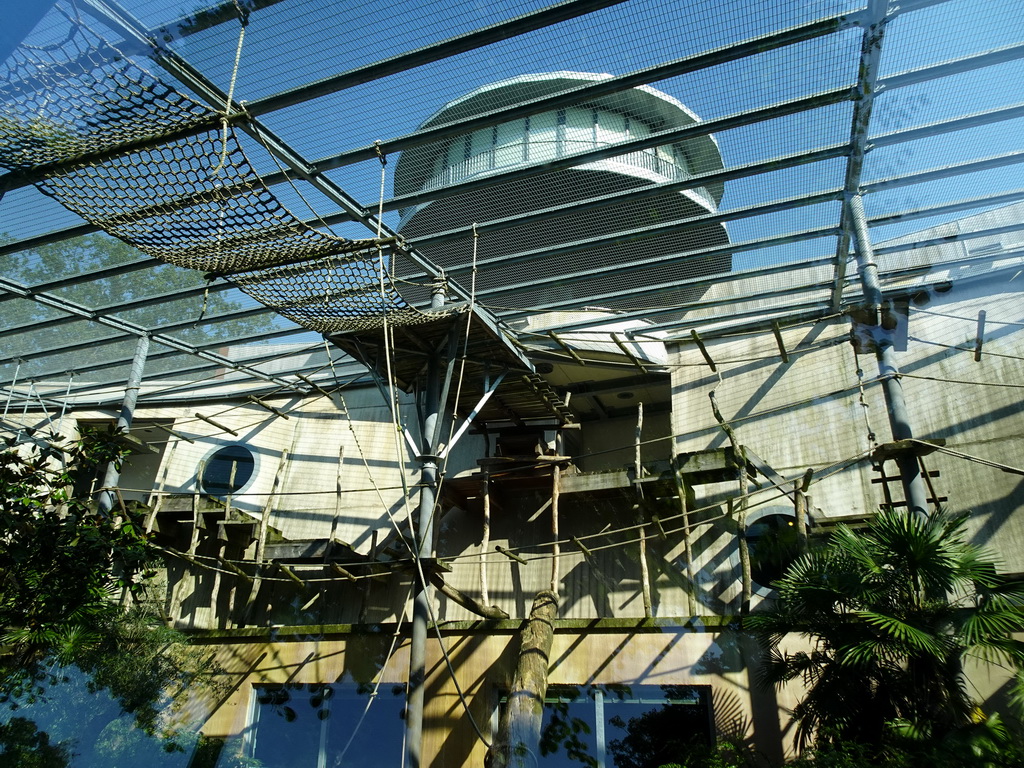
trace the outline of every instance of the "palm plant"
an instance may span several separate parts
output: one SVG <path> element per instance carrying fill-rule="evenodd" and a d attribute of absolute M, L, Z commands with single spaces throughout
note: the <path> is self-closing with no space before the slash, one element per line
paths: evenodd
<path fill-rule="evenodd" d="M 970 657 L 1011 666 L 1016 672 L 1013 694 L 1017 704 L 1024 703 L 1024 646 L 1012 633 L 1024 631 L 1024 584 L 999 576 L 993 559 L 965 539 L 965 516 L 936 515 L 927 519 L 892 511 L 881 512 L 863 532 L 840 526 L 825 546 L 800 557 L 775 585 L 779 595 L 773 606 L 748 620 L 766 648 L 766 682 L 776 685 L 801 678 L 807 693 L 793 711 L 798 745 L 802 749 L 817 737 L 818 743 L 852 741 L 879 746 L 894 723 L 909 724 L 936 740 L 971 723 L 977 709 L 969 692 L 963 664 Z M 798 633 L 811 642 L 809 650 L 787 651 L 780 646 L 789 633 Z"/>

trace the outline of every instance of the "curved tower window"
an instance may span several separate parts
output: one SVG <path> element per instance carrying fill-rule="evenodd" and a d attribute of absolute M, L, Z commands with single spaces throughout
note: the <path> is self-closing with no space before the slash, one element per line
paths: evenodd
<path fill-rule="evenodd" d="M 205 460 L 200 481 L 200 487 L 203 492 L 213 496 L 224 496 L 230 493 L 235 493 L 245 487 L 252 477 L 255 469 L 255 455 L 244 445 L 234 444 L 217 449 Z"/>

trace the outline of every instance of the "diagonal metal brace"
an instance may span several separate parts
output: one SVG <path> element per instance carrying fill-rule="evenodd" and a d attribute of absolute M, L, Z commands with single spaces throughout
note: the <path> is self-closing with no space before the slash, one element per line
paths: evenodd
<path fill-rule="evenodd" d="M 439 458 L 445 458 L 450 451 L 465 433 L 473 421 L 493 394 L 494 394 L 508 372 L 506 368 L 491 382 L 485 385 L 485 392 L 465 419 L 459 428 L 452 436 L 449 442 L 439 453 Z"/>

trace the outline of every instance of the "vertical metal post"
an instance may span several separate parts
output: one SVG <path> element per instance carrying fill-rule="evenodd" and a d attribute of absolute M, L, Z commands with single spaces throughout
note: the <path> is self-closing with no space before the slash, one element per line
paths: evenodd
<path fill-rule="evenodd" d="M 892 333 L 883 328 L 881 321 L 881 311 L 883 299 L 861 195 L 857 194 L 850 199 L 850 210 L 857 246 L 857 258 L 866 304 L 872 315 L 871 326 L 873 345 L 877 356 L 892 436 L 896 440 L 906 440 L 914 437 L 893 351 Z M 897 460 L 909 511 L 920 516 L 928 516 L 927 493 L 916 456 L 910 453 L 903 452 L 898 455 Z"/>
<path fill-rule="evenodd" d="M 129 375 L 120 413 L 116 425 L 116 432 L 121 433 L 127 433 L 130 429 L 141 383 L 143 371 L 148 353 L 150 342 L 148 336 L 140 336 L 136 348 Z M 102 486 L 107 489 L 101 492 L 98 502 L 98 508 L 101 513 L 109 513 L 113 507 L 115 498 L 114 488 L 118 485 L 120 473 L 117 461 L 111 461 L 107 466 Z"/>
<path fill-rule="evenodd" d="M 428 360 L 424 393 L 424 416 L 421 433 L 424 453 L 419 457 L 421 464 L 420 489 L 416 535 L 417 557 L 422 565 L 415 577 L 420 580 L 414 597 L 406 721 L 406 752 L 408 768 L 420 768 L 422 760 L 423 723 L 425 691 L 427 626 L 430 612 L 429 606 L 430 592 L 429 575 L 425 570 L 433 567 L 433 518 L 437 487 L 437 446 L 433 440 L 440 415 L 440 387 L 438 358 L 432 355 Z M 443 307 L 446 296 L 443 278 L 433 288 L 431 307 L 436 310 Z M 420 579 L 420 569 L 425 578 Z"/>
<path fill-rule="evenodd" d="M 877 352 L 879 367 L 892 435 L 895 440 L 906 440 L 914 437 L 910 422 L 902 387 L 894 357 L 891 342 L 885 340 L 880 343 Z M 908 452 L 900 452 L 896 458 L 910 513 L 926 518 L 928 514 L 928 498 L 919 463 L 916 455 Z"/>

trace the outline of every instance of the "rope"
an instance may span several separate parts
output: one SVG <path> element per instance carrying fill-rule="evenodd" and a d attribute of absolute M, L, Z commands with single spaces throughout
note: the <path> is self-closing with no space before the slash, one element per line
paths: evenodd
<path fill-rule="evenodd" d="M 949 383 L 969 385 L 984 386 L 1003 388 L 1024 389 L 1024 384 L 1017 384 L 994 382 L 972 381 L 926 376 L 901 372 L 899 376 L 905 378 L 933 381 L 943 383 Z"/>
<path fill-rule="evenodd" d="M 969 346 L 953 345 L 940 342 L 930 341 L 918 337 L 908 336 L 908 340 L 927 345 L 940 347 L 946 349 L 961 351 L 966 351 L 974 353 L 976 349 L 973 343 Z M 1024 356 L 993 352 L 988 349 L 982 349 L 981 355 L 1021 361 L 1024 361 Z"/>
<path fill-rule="evenodd" d="M 960 452 L 956 451 L 945 446 L 936 446 L 932 443 L 927 442 L 914 439 L 913 441 L 958 458 L 989 466 L 1011 474 L 1024 475 L 1024 469 L 1014 467 Z"/>
<path fill-rule="evenodd" d="M 6 418 L 8 413 L 14 391 L 17 384 L 22 362 L 21 358 L 17 358 L 15 370 L 11 385 L 7 389 L 7 398 L 3 412 L 2 417 Z"/>
<path fill-rule="evenodd" d="M 873 429 L 869 417 L 869 405 L 865 398 L 864 375 L 863 371 L 858 362 L 856 351 L 851 344 L 850 350 L 853 356 L 858 382 L 859 395 L 858 402 L 862 407 L 862 411 L 865 427 L 867 431 L 867 439 L 869 444 L 873 447 L 877 446 L 876 434 Z"/>
<path fill-rule="evenodd" d="M 919 308 L 914 309 L 915 314 L 923 314 L 960 320 L 976 324 L 978 321 L 977 317 L 965 317 L 949 313 L 945 313 Z M 986 315 L 985 322 L 1018 327 L 1024 327 L 1024 323 L 1012 321 L 994 319 Z"/>
<path fill-rule="evenodd" d="M 406 615 L 404 606 L 394 631 L 389 649 L 385 659 L 382 664 L 372 691 L 369 696 L 365 707 L 354 727 L 351 735 L 338 756 L 335 759 L 335 764 L 339 765 L 343 764 L 346 753 L 352 744 L 370 709 L 378 694 L 384 672 L 391 660 L 395 651 L 400 631 Z M 412 586 L 410 584 L 410 599 Z"/>
<path fill-rule="evenodd" d="M 233 0 L 236 11 L 239 15 L 241 23 L 238 41 L 235 55 L 234 64 L 222 117 L 222 147 L 218 164 L 214 169 L 213 174 L 219 176 L 226 164 L 228 153 L 229 127 L 229 116 L 233 103 L 233 96 L 240 66 L 240 61 L 248 19 L 240 7 L 237 0 Z"/>
<path fill-rule="evenodd" d="M 270 147 L 259 124 L 251 124 L 253 134 L 260 144 L 266 151 L 274 163 L 282 177 L 287 181 L 289 186 L 319 223 L 330 233 L 334 234 L 333 228 L 305 197 L 296 182 L 291 171 L 282 164 L 276 154 Z"/>
<path fill-rule="evenodd" d="M 376 483 L 362 447 L 348 413 L 344 398 L 339 395 L 339 399 L 355 444 L 373 488 L 399 540 L 410 552 L 415 559 L 416 555 L 416 548 L 406 539 L 401 530 L 381 492 L 381 490 Z M 403 479 L 402 487 L 404 496 L 408 497 L 408 487 Z M 404 479 L 404 471 L 400 470 L 400 471 Z"/>

